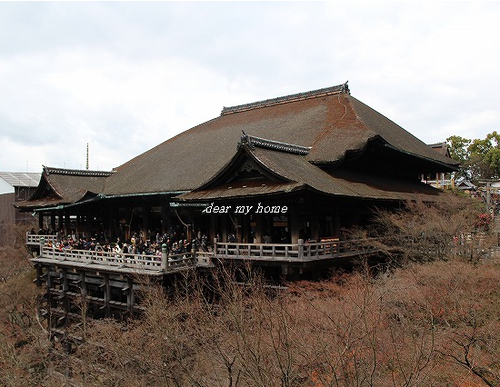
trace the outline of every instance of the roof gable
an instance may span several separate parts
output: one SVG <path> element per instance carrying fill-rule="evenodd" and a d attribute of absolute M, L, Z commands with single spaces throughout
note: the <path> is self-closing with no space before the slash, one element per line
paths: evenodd
<path fill-rule="evenodd" d="M 255 184 L 278 183 L 289 183 L 291 180 L 269 166 L 256 156 L 254 152 L 255 148 L 271 149 L 278 152 L 303 155 L 308 153 L 309 148 L 300 146 L 295 144 L 290 144 L 266 139 L 249 135 L 243 132 L 240 141 L 237 146 L 237 151 L 233 157 L 226 165 L 204 184 L 194 190 L 195 191 L 209 189 L 221 184 L 228 184 L 234 182 L 249 182 Z"/>
<path fill-rule="evenodd" d="M 391 200 L 407 200 L 418 195 L 423 195 L 427 197 L 439 195 L 439 191 L 417 181 L 410 181 L 386 176 L 341 169 L 329 173 L 307 160 L 307 155 L 288 150 L 285 143 L 281 150 L 257 145 L 252 146 L 252 137 L 244 134 L 238 146 L 238 150 L 232 160 L 206 183 L 190 192 L 179 195 L 174 199 L 180 201 L 210 201 L 222 199 L 249 199 L 265 195 L 286 194 L 301 190 L 307 190 L 326 195 L 364 199 Z M 253 171 L 258 171 L 258 175 L 246 179 L 244 175 Z"/>
<path fill-rule="evenodd" d="M 29 199 L 16 205 L 21 208 L 44 207 L 50 207 L 56 205 L 75 203 L 91 196 L 95 196 L 103 191 L 106 178 L 110 176 L 113 172 L 53 168 L 44 166 L 38 187 Z"/>

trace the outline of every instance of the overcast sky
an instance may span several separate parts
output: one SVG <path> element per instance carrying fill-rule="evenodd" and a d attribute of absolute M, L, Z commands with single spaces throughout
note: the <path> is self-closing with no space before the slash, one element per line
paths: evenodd
<path fill-rule="evenodd" d="M 324 2 L 0 2 L 0 171 L 40 172 L 43 166 L 86 169 L 86 145 L 89 143 L 89 169 L 110 170 L 181 132 L 220 115 L 223 106 L 231 106 L 336 85 L 348 81 L 353 96 L 388 117 L 426 143 L 440 142 L 454 134 L 474 140 L 500 128 L 500 2 L 365 2 Z"/>

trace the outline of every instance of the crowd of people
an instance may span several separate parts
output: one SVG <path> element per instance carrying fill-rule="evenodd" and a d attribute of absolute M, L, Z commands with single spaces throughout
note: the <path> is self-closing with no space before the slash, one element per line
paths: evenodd
<path fill-rule="evenodd" d="M 70 234 L 65 234 L 62 230 L 58 232 L 54 232 L 50 230 L 39 230 L 37 233 L 33 228 L 30 232 L 31 234 L 46 235 L 55 235 L 55 238 L 47 238 L 45 242 L 46 246 L 55 248 L 61 251 L 66 250 L 82 250 L 99 251 L 120 254 L 127 254 L 157 256 L 161 256 L 162 249 L 166 249 L 167 255 L 172 255 L 183 254 L 197 248 L 207 249 L 208 239 L 205 235 L 198 232 L 196 237 L 192 241 L 188 241 L 185 233 L 180 230 L 172 228 L 168 232 L 162 233 L 158 232 L 152 238 L 151 233 L 138 230 L 132 233 L 129 238 L 122 240 L 118 237 L 115 242 L 110 242 L 105 232 L 93 232 L 91 237 L 87 237 L 83 235 L 77 235 L 76 231 L 72 230 Z"/>

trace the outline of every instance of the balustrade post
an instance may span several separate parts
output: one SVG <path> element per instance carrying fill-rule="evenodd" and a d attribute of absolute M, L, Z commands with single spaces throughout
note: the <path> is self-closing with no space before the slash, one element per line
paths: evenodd
<path fill-rule="evenodd" d="M 299 261 L 304 259 L 304 241 L 303 239 L 299 239 L 298 242 L 298 257 Z"/>
<path fill-rule="evenodd" d="M 213 241 L 213 250 L 215 255 L 219 254 L 218 253 L 217 248 L 217 243 L 218 239 L 216 238 L 214 238 Z"/>
<path fill-rule="evenodd" d="M 161 248 L 162 252 L 161 261 L 161 270 L 165 272 L 168 266 L 168 248 L 167 244 L 163 243 Z"/>

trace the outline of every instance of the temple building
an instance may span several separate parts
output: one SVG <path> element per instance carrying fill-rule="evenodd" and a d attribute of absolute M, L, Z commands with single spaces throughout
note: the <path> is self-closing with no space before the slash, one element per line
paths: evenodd
<path fill-rule="evenodd" d="M 223 109 L 219 116 L 179 134 L 111 171 L 72 170 L 44 166 L 37 189 L 27 201 L 15 203 L 19 209 L 37 215 L 39 232 L 27 233 L 27 244 L 34 253 L 32 261 L 36 269 L 36 284 L 46 286 L 45 311 L 54 328 L 79 317 L 78 303 L 82 295 L 88 300 L 92 316 L 123 317 L 142 311 L 137 299 L 143 282 L 138 277 L 145 275 L 168 287 L 188 269 L 211 273 L 212 268 L 229 263 L 258 266 L 270 281 L 326 275 L 338 262 L 358 260 L 362 257 L 384 258 L 370 241 L 373 210 L 379 208 L 399 209 L 409 201 L 434 202 L 446 197 L 446 193 L 423 182 L 421 177 L 456 171 L 458 163 L 424 143 L 390 120 L 352 96 L 346 84 Z M 356 240 L 347 233 L 353 226 L 365 230 L 366 235 Z"/>
<path fill-rule="evenodd" d="M 65 169 L 45 167 L 37 190 L 30 199 L 17 205 L 21 210 L 38 213 L 40 228 L 104 236 L 110 240 L 127 240 L 137 229 L 150 234 L 163 233 L 175 225 L 190 239 L 201 233 L 224 242 L 230 238 L 246 243 L 297 243 L 298 239 L 319 241 L 324 238 L 339 237 L 345 228 L 368 225 L 374 207 L 397 207 L 408 200 L 434 200 L 441 193 L 421 182 L 421 177 L 454 171 L 458 163 L 427 145 L 392 121 L 352 96 L 347 84 L 231 107 L 224 107 L 220 116 L 192 128 L 164 142 L 109 172 Z"/>

